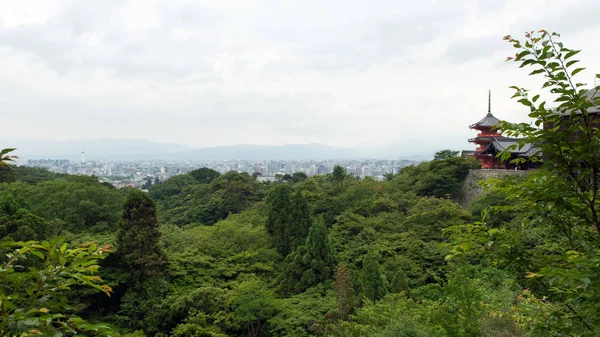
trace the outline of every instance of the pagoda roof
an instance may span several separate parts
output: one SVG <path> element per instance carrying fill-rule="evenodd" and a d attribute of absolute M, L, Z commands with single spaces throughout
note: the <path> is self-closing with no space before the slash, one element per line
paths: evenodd
<path fill-rule="evenodd" d="M 600 99 L 600 90 L 600 86 L 597 87 L 589 90 L 583 94 L 583 96 L 586 100 L 590 101 Z M 600 106 L 597 105 L 592 107 L 587 111 L 590 113 L 599 113 L 600 111 Z"/>
<path fill-rule="evenodd" d="M 586 99 L 591 101 L 591 100 L 600 98 L 600 90 L 596 89 L 592 90 L 588 90 L 585 95 Z M 587 112 L 591 113 L 595 113 L 600 114 L 600 105 L 597 105 L 593 107 Z"/>
<path fill-rule="evenodd" d="M 508 140 L 513 139 L 503 136 L 479 136 L 481 137 L 476 137 L 468 139 L 469 142 L 482 141 L 491 141 L 495 139 L 500 140 Z"/>
<path fill-rule="evenodd" d="M 527 143 L 519 148 L 517 144 L 523 139 L 511 138 L 504 138 L 500 139 L 495 137 L 490 144 L 488 144 L 484 150 L 479 153 L 483 153 L 487 152 L 492 148 L 499 152 L 503 151 L 510 147 L 510 146 L 517 145 L 517 148 L 511 149 L 509 153 L 521 156 L 532 156 L 539 152 L 539 148 L 536 147 L 534 143 Z"/>
<path fill-rule="evenodd" d="M 585 99 L 589 101 L 596 100 L 600 97 L 600 92 L 597 88 L 593 88 L 593 89 L 588 90 L 582 95 Z M 591 114 L 599 114 L 600 112 L 600 106 L 596 105 L 591 107 L 586 111 Z M 569 115 L 569 113 L 567 112 L 560 112 L 560 115 Z M 553 110 L 556 114 L 557 110 L 558 109 L 554 109 Z M 580 112 L 575 113 L 580 115 Z"/>
<path fill-rule="evenodd" d="M 483 119 L 482 119 L 476 123 L 473 124 L 469 126 L 469 128 L 474 129 L 478 128 L 479 127 L 492 127 L 500 122 L 500 120 L 498 119 L 489 112 L 488 113 Z"/>

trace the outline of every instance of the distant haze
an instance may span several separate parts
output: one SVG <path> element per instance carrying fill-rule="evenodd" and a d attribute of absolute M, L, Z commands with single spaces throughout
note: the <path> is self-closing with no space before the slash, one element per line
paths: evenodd
<path fill-rule="evenodd" d="M 428 153 L 441 148 L 475 148 L 466 141 L 475 134 L 467 127 L 487 114 L 488 89 L 492 89 L 492 111 L 498 118 L 518 122 L 527 120 L 527 109 L 512 101 L 509 86 L 517 85 L 537 90 L 541 84 L 513 63 L 503 62 L 516 51 L 501 38 L 508 34 L 521 38 L 525 31 L 543 29 L 560 32 L 567 47 L 584 50 L 577 56 L 588 70 L 579 73 L 576 82 L 591 83 L 594 72 L 600 72 L 600 45 L 598 41 L 600 0 L 531 0 L 414 1 L 404 0 L 359 1 L 179 0 L 1 0 L 0 5 L 0 120 L 2 127 L 0 137 L 15 140 L 48 139 L 54 141 L 76 139 L 144 139 L 156 144 L 151 151 L 175 153 L 185 149 L 241 144 L 277 145 L 318 143 L 388 156 Z M 90 153 L 131 151 L 148 156 L 142 143 L 127 150 L 109 145 L 95 152 L 94 145 L 74 144 L 64 155 L 85 147 Z M 22 150 L 43 153 L 55 143 L 48 143 L 47 148 Z"/>
<path fill-rule="evenodd" d="M 143 158 L 151 158 L 163 156 L 167 154 L 175 154 L 192 150 L 192 148 L 176 144 L 165 144 L 153 143 L 148 141 L 131 139 L 84 139 L 82 140 L 70 140 L 66 141 L 46 140 L 0 140 L 4 144 L 17 148 L 16 154 L 24 158 L 63 158 L 67 159 L 80 158 L 82 151 L 86 152 L 86 158 L 120 158 L 124 157 Z"/>
<path fill-rule="evenodd" d="M 51 141 L 30 140 L 26 141 L 0 140 L 2 142 L 18 148 L 16 154 L 24 161 L 28 159 L 59 159 L 80 160 L 82 150 L 87 160 L 100 160 L 104 159 L 125 160 L 148 159 L 183 160 L 224 160 L 228 159 L 265 160 L 270 159 L 289 160 L 371 158 L 392 159 L 426 159 L 432 157 L 434 153 L 407 153 L 400 150 L 402 146 L 393 146 L 368 149 L 334 147 L 318 143 L 302 144 L 270 145 L 262 145 L 242 144 L 226 146 L 197 148 L 197 149 L 176 144 L 160 144 L 142 140 L 128 139 L 92 139 L 90 140 Z"/>

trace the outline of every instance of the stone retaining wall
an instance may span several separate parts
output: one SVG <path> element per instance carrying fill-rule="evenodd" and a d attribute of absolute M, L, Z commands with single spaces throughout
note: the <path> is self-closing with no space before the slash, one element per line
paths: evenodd
<path fill-rule="evenodd" d="M 488 179 L 489 178 L 499 178 L 506 175 L 517 175 L 526 174 L 532 171 L 520 170 L 492 169 L 480 169 L 476 170 L 471 170 L 463 183 L 461 195 L 459 202 L 460 205 L 465 208 L 469 206 L 472 200 L 483 194 L 483 188 L 479 185 L 479 181 Z"/>

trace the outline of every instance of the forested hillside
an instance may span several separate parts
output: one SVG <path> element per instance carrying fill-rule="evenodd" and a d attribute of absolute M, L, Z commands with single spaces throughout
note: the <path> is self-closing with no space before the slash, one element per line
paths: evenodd
<path fill-rule="evenodd" d="M 251 175 L 232 172 L 223 175 L 208 169 L 200 169 L 152 186 L 148 194 L 124 189 L 118 190 L 100 183 L 93 177 L 52 175 L 39 169 L 13 168 L 10 182 L 0 184 L 2 231 L 3 239 L 17 241 L 48 240 L 61 235 L 73 247 L 89 241 L 111 246 L 112 252 L 100 264 L 99 274 L 111 290 L 111 296 L 82 289 L 67 293 L 66 298 L 77 304 L 68 311 L 92 322 L 104 322 L 112 334 L 138 331 L 138 335 L 207 336 L 299 336 L 354 333 L 363 336 L 362 329 L 375 329 L 368 324 L 350 325 L 350 316 L 375 304 L 408 302 L 407 293 L 434 285 L 442 286 L 450 267 L 443 257 L 450 251 L 440 243 L 444 241 L 442 230 L 450 225 L 467 224 L 472 217 L 451 199 L 460 193 L 460 184 L 470 169 L 479 167 L 475 161 L 453 157 L 408 168 L 384 182 L 355 178 L 338 166 L 332 175 L 308 177 L 300 172 L 274 183 L 260 183 Z M 426 329 L 442 329 L 441 321 Z"/>
<path fill-rule="evenodd" d="M 246 173 L 229 172 L 223 175 L 206 167 L 151 186 L 148 193 L 101 184 L 95 177 L 55 175 L 42 170 L 11 166 L 10 148 L 0 153 L 0 248 L 4 254 L 0 276 L 0 336 L 215 336 L 485 336 L 490 337 L 545 336 L 595 336 L 599 333 L 600 255 L 597 193 L 600 163 L 597 129 L 590 124 L 588 112 L 599 107 L 600 99 L 585 100 L 579 90 L 568 86 L 570 58 L 577 53 L 561 46 L 554 35 L 544 33 L 528 34 L 526 43 L 507 37 L 520 51 L 515 60 L 545 70 L 549 84 L 561 97 L 559 110 L 574 113 L 568 118 L 547 109 L 522 89 L 516 88 L 520 101 L 531 109 L 530 117 L 562 128 L 565 134 L 525 124 L 503 124 L 503 131 L 538 143 L 546 157 L 543 168 L 533 173 L 488 181 L 491 188 L 465 210 L 455 202 L 461 197 L 461 185 L 470 170 L 480 168 L 476 160 L 462 158 L 448 150 L 438 152 L 433 161 L 411 166 L 379 183 L 371 178 L 359 179 L 338 166 L 329 175 L 308 177 L 302 173 L 283 176 L 278 182 L 262 183 Z"/>

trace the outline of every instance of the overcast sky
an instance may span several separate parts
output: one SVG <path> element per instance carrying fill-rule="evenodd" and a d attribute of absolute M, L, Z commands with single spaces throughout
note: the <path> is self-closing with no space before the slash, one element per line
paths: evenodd
<path fill-rule="evenodd" d="M 538 87 L 517 64 L 503 62 L 514 50 L 501 38 L 505 35 L 522 36 L 524 31 L 543 29 L 560 32 L 566 46 L 584 50 L 579 56 L 587 70 L 578 75 L 580 82 L 593 83 L 593 72 L 600 72 L 600 0 L 541 1 L 513 0 L 430 1 L 274 0 L 150 1 L 92 0 L 55 1 L 0 0 L 0 139 L 26 139 L 133 138 L 176 143 L 196 147 L 249 143 L 258 144 L 283 144 L 317 142 L 336 146 L 359 147 L 394 144 L 406 153 L 441 148 L 472 148 L 465 140 L 475 134 L 467 126 L 486 115 L 488 89 L 492 90 L 492 112 L 500 119 L 523 121 L 527 112 L 511 99 L 510 85 Z"/>

